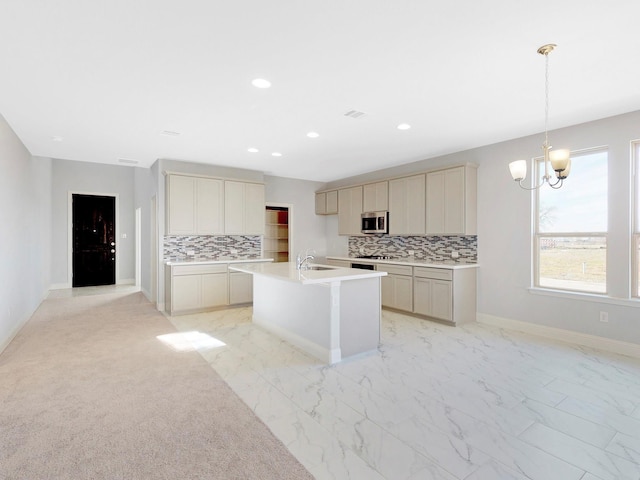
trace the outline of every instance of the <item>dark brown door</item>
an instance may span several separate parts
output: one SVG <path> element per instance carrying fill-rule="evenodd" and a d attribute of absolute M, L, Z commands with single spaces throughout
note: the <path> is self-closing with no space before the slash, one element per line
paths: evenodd
<path fill-rule="evenodd" d="M 115 284 L 116 235 L 115 228 L 115 197 L 73 194 L 72 198 L 73 230 L 73 279 L 72 286 L 76 287 Z"/>

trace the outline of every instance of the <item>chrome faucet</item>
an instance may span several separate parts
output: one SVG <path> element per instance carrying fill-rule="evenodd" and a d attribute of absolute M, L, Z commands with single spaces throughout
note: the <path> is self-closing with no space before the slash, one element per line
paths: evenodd
<path fill-rule="evenodd" d="M 309 250 L 308 249 L 305 253 L 304 259 L 300 253 L 298 253 L 296 260 L 296 269 L 299 270 L 306 270 L 308 267 L 308 263 L 310 260 L 314 260 L 315 257 L 313 255 L 309 254 Z"/>

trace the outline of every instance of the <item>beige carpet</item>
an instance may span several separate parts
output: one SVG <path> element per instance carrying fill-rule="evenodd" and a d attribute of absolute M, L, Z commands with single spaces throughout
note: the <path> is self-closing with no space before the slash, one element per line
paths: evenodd
<path fill-rule="evenodd" d="M 196 352 L 176 352 L 159 341 L 155 336 L 175 332 L 175 328 L 138 293 L 114 294 L 46 300 L 14 340 L 0 356 L 0 479 L 285 479 L 308 479 L 313 478 Z"/>

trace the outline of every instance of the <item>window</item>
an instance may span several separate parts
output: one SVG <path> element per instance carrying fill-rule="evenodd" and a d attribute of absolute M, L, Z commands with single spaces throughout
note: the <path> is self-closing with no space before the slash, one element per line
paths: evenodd
<path fill-rule="evenodd" d="M 603 294 L 607 292 L 606 280 L 607 227 L 608 192 L 607 152 L 604 148 L 571 154 L 571 172 L 561 189 L 553 189 L 545 186 L 537 190 L 537 204 L 535 224 L 535 286 L 547 288 Z M 538 176 L 542 176 L 544 169 L 542 159 L 536 161 Z"/>
<path fill-rule="evenodd" d="M 633 179 L 634 185 L 633 191 L 634 197 L 633 238 L 632 243 L 633 252 L 631 257 L 632 261 L 632 296 L 636 297 L 640 297 L 640 141 L 632 142 Z"/>

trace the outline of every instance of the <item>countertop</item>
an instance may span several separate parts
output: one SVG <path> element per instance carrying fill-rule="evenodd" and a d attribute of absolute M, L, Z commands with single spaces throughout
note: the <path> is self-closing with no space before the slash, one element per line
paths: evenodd
<path fill-rule="evenodd" d="M 218 264 L 255 263 L 273 262 L 273 258 L 256 258 L 248 259 L 228 258 L 224 258 L 212 259 L 186 259 L 170 261 L 164 261 L 165 265 L 171 265 L 169 266 L 180 265 L 211 265 Z"/>
<path fill-rule="evenodd" d="M 230 270 L 270 277 L 280 280 L 285 280 L 305 284 L 320 284 L 379 277 L 387 275 L 386 272 L 336 267 L 331 267 L 326 270 L 297 270 L 295 266 L 295 262 L 282 262 L 280 263 L 257 263 L 233 265 L 229 267 Z"/>
<path fill-rule="evenodd" d="M 480 266 L 476 263 L 461 263 L 450 261 L 437 262 L 404 258 L 379 260 L 377 259 L 368 259 L 352 257 L 330 256 L 325 257 L 328 259 L 348 261 L 358 263 L 392 264 L 422 267 L 436 268 L 456 270 L 457 269 L 477 268 Z"/>

